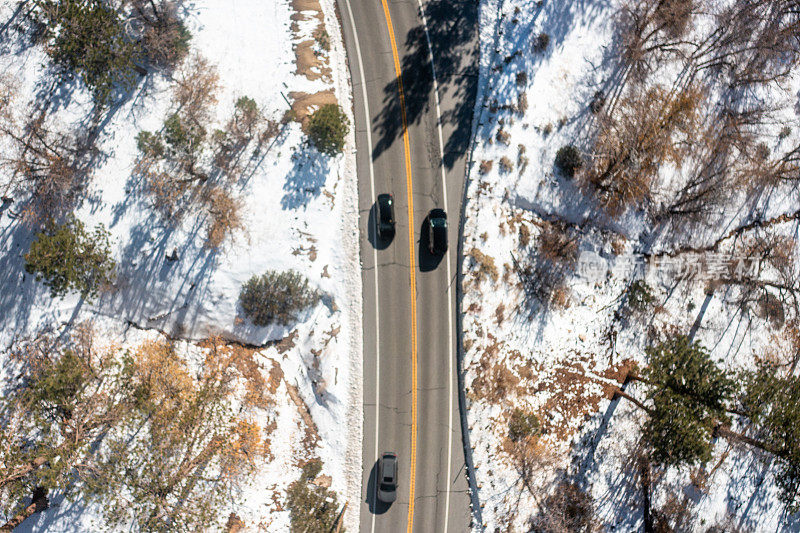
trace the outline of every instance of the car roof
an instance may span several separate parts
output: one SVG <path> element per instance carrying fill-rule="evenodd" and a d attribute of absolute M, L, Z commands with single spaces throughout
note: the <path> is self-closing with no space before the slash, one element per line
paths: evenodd
<path fill-rule="evenodd" d="M 383 460 L 382 471 L 382 475 L 384 479 L 389 478 L 394 479 L 396 470 L 397 458 L 395 454 L 389 453 L 385 453 L 382 458 Z"/>

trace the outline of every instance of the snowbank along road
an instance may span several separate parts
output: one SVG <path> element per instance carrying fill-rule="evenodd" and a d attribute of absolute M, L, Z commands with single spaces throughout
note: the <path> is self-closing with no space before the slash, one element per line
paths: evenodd
<path fill-rule="evenodd" d="M 477 2 L 465 0 L 405 2 L 381 0 L 341 0 L 340 7 L 353 85 L 362 239 L 364 298 L 364 425 L 361 531 L 466 531 L 469 527 L 469 503 L 458 414 L 455 333 L 455 271 L 460 207 L 474 104 L 477 60 Z M 400 469 L 398 499 L 390 507 L 375 500 L 376 460 L 384 450 L 398 453 Z M 426 217 L 431 209 L 439 207 L 449 214 L 449 252 L 442 257 L 427 252 Z M 381 192 L 394 194 L 397 231 L 390 243 L 376 237 L 374 200 Z"/>

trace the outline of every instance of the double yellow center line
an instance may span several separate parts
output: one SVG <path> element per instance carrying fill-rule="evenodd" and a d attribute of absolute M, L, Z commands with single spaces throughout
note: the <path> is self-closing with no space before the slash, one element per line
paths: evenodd
<path fill-rule="evenodd" d="M 410 286 L 411 296 L 411 341 L 412 373 L 412 415 L 409 502 L 407 525 L 407 532 L 411 533 L 413 527 L 415 499 L 416 446 L 417 440 L 417 334 L 415 260 L 414 243 L 413 188 L 409 137 L 401 69 L 399 57 L 390 13 L 386 0 L 381 0 L 389 35 L 398 87 L 401 111 L 407 188 L 407 205 L 409 224 Z"/>

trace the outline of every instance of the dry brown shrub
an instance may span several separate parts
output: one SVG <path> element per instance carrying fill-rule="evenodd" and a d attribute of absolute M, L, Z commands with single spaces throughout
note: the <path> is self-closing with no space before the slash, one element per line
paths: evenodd
<path fill-rule="evenodd" d="M 219 248 L 223 242 L 237 232 L 243 231 L 245 227 L 241 215 L 243 203 L 240 199 L 234 197 L 227 191 L 218 186 L 207 191 L 205 200 L 210 218 L 210 222 L 208 226 L 206 246 L 210 248 Z"/>
<path fill-rule="evenodd" d="M 684 35 L 690 23 L 693 10 L 696 9 L 695 0 L 665 0 L 656 3 L 654 14 L 654 19 L 655 25 L 663 31 L 669 39 L 676 39 Z"/>
<path fill-rule="evenodd" d="M 500 128 L 496 134 L 496 140 L 508 146 L 510 144 L 511 136 L 509 132 L 502 128 Z"/>
<path fill-rule="evenodd" d="M 199 346 L 207 349 L 206 364 L 210 366 L 213 362 L 213 371 L 220 371 L 224 368 L 235 370 L 240 378 L 244 383 L 244 393 L 243 400 L 245 405 L 265 409 L 274 405 L 274 395 L 277 389 L 277 384 L 273 386 L 275 367 L 280 373 L 280 368 L 274 362 L 269 373 L 270 378 L 268 382 L 256 358 L 258 351 L 235 343 L 231 343 L 219 336 L 200 341 Z"/>
<path fill-rule="evenodd" d="M 486 400 L 490 403 L 494 404 L 507 399 L 514 393 L 520 380 L 514 374 L 506 365 L 499 363 L 491 364 L 488 357 L 484 355 L 481 360 L 480 368 L 477 373 L 477 377 L 473 381 L 471 387 L 472 394 L 474 398 Z"/>
<path fill-rule="evenodd" d="M 501 302 L 498 306 L 495 311 L 495 316 L 496 322 L 498 326 L 502 325 L 503 322 L 505 318 L 505 305 Z"/>
<path fill-rule="evenodd" d="M 578 256 L 578 241 L 577 236 L 572 235 L 565 224 L 557 222 L 544 221 L 538 240 L 538 252 L 540 256 L 550 262 L 569 266 L 574 264 Z"/>
<path fill-rule="evenodd" d="M 507 173 L 507 172 L 511 172 L 513 169 L 513 164 L 511 160 L 506 156 L 504 156 L 500 159 L 499 164 L 501 171 Z"/>
<path fill-rule="evenodd" d="M 594 516 L 594 505 L 590 493 L 584 492 L 576 483 L 562 480 L 555 487 L 549 495 L 544 499 L 537 515 L 531 522 L 532 530 L 543 533 L 591 532 L 597 529 L 598 525 Z"/>
<path fill-rule="evenodd" d="M 172 69 L 183 60 L 188 50 L 188 46 L 184 42 L 183 27 L 178 12 L 178 2 L 166 0 L 159 1 L 158 6 L 150 0 L 133 0 L 134 13 L 140 16 L 144 26 L 141 40 L 145 53 L 152 64 L 159 68 Z"/>
<path fill-rule="evenodd" d="M 562 310 L 569 308 L 571 305 L 571 299 L 572 291 L 565 285 L 561 285 L 554 288 L 551 293 L 550 301 L 554 308 Z"/>
<path fill-rule="evenodd" d="M 517 96 L 516 112 L 524 115 L 527 110 L 529 105 L 528 102 L 527 95 L 524 91 Z"/>
<path fill-rule="evenodd" d="M 558 462 L 557 457 L 542 439 L 535 437 L 526 438 L 515 441 L 506 436 L 503 440 L 501 446 L 503 451 L 510 457 L 522 484 L 524 488 L 532 494 L 540 494 L 543 488 L 537 482 L 536 475 L 544 471 L 551 471 Z"/>
<path fill-rule="evenodd" d="M 175 77 L 175 86 L 173 90 L 173 98 L 181 114 L 198 124 L 206 124 L 210 118 L 210 111 L 217 102 L 217 94 L 220 88 L 219 75 L 216 67 L 200 54 L 194 53 L 182 64 Z"/>
<path fill-rule="evenodd" d="M 618 215 L 629 206 L 637 204 L 649 198 L 654 181 L 662 164 L 669 162 L 680 168 L 688 152 L 688 145 L 685 141 L 695 135 L 701 119 L 700 111 L 705 98 L 702 90 L 693 85 L 674 94 L 660 85 L 647 88 L 633 87 L 610 114 L 603 114 L 599 122 L 600 128 L 593 152 L 593 163 L 584 180 L 596 190 L 601 205 L 612 215 Z"/>
<path fill-rule="evenodd" d="M 531 232 L 529 226 L 523 222 L 519 228 L 519 242 L 522 247 L 527 247 L 530 242 Z"/>
<path fill-rule="evenodd" d="M 27 200 L 22 209 L 22 216 L 27 223 L 36 224 L 51 218 L 56 218 L 70 211 L 83 193 L 91 176 L 90 161 L 96 151 L 93 145 L 83 141 L 75 134 L 57 132 L 46 120 L 45 115 L 41 114 L 27 122 L 19 129 L 7 122 L 0 125 L 0 129 L 11 142 L 11 149 L 3 158 L 3 164 L 8 170 L 11 176 L 7 186 L 8 190 L 22 192 Z"/>
<path fill-rule="evenodd" d="M 487 276 L 493 280 L 491 281 L 497 281 L 499 276 L 497 268 L 495 264 L 494 258 L 482 252 L 476 248 L 472 248 L 469 253 L 469 255 L 475 263 L 477 267 L 476 275 L 476 279 L 479 283 Z"/>
<path fill-rule="evenodd" d="M 492 169 L 493 165 L 493 161 L 491 160 L 484 160 L 480 162 L 479 171 L 481 175 L 485 175 L 489 173 Z"/>
<path fill-rule="evenodd" d="M 189 187 L 189 183 L 185 180 L 177 179 L 169 172 L 160 170 L 150 161 L 145 158 L 137 166 L 137 171 L 143 178 L 148 197 L 153 207 L 164 219 L 171 220 L 181 219 L 182 211 L 181 200 Z"/>
<path fill-rule="evenodd" d="M 611 241 L 611 248 L 613 253 L 618 256 L 624 254 L 626 247 L 626 239 L 623 235 L 618 235 L 613 237 Z"/>

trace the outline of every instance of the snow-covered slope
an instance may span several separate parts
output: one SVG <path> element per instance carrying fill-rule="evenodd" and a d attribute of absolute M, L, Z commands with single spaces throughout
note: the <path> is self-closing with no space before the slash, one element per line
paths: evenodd
<path fill-rule="evenodd" d="M 766 353 L 792 351 L 790 325 L 777 325 L 756 308 L 741 305 L 737 288 L 714 281 L 736 266 L 736 244 L 724 239 L 717 248 L 694 254 L 685 246 L 703 247 L 753 220 L 793 215 L 768 227 L 767 233 L 796 239 L 797 186 L 791 182 L 759 197 L 757 210 L 735 194 L 703 224 L 675 227 L 655 225 L 646 209 L 629 209 L 611 217 L 580 182 L 562 177 L 553 165 L 558 149 L 570 143 L 589 153 L 599 117 L 589 107 L 597 92 L 614 86 L 619 48 L 614 36 L 621 3 L 615 0 L 555 1 L 481 0 L 481 55 L 477 135 L 470 174 L 464 237 L 464 341 L 468 415 L 483 518 L 486 531 L 527 531 L 540 519 L 559 480 L 572 481 L 592 498 L 597 526 L 607 531 L 636 531 L 644 527 L 639 469 L 641 410 L 614 395 L 633 366 L 646 364 L 644 348 L 666 330 L 687 333 L 711 351 L 713 359 L 729 370 L 747 368 Z M 716 438 L 711 462 L 699 467 L 664 470 L 653 484 L 653 508 L 667 513 L 682 508 L 689 517 L 677 530 L 704 531 L 713 526 L 746 531 L 798 531 L 798 517 L 788 514 L 778 498 L 774 471 L 751 449 Z M 795 73 L 769 96 L 782 104 L 766 139 L 773 146 L 773 129 L 791 126 L 789 137 L 776 143 L 775 152 L 796 144 L 799 121 L 796 103 L 800 77 Z M 532 442 L 515 442 L 508 434 L 513 411 L 537 415 L 543 435 Z M 634 280 L 642 280 L 652 289 L 653 305 L 643 312 L 629 312 L 626 297 Z M 663 176 L 653 195 L 655 205 L 683 175 L 674 168 Z M 631 382 L 624 390 L 637 397 L 637 386 Z M 700 2 L 718 9 L 724 2 Z"/>
<path fill-rule="evenodd" d="M 217 335 L 258 348 L 268 370 L 270 359 L 281 367 L 285 379 L 277 392 L 277 426 L 273 433 L 274 459 L 253 486 L 241 516 L 253 530 L 287 531 L 288 511 L 278 504 L 287 485 L 298 476 L 297 461 L 303 455 L 297 407 L 286 394 L 286 386 L 296 387 L 321 437 L 312 453 L 320 457 L 342 504 L 360 495 L 361 405 L 361 291 L 358 264 L 357 194 L 352 131 L 343 157 L 324 156 L 310 146 L 297 121 L 285 121 L 235 192 L 242 201 L 243 231 L 217 250 L 205 246 L 204 214 L 191 213 L 178 224 L 165 223 L 154 211 L 133 178 L 138 155 L 136 135 L 141 130 L 159 131 L 170 108 L 172 79 L 151 72 L 101 127 L 97 147 L 100 152 L 86 196 L 74 213 L 89 229 L 100 222 L 108 228 L 118 273 L 113 287 L 91 302 L 73 295 L 53 300 L 46 287 L 24 272 L 24 256 L 34 235 L 11 203 L 0 214 L 0 310 L 3 316 L 0 338 L 4 347 L 45 327 L 92 320 L 125 343 L 130 336 L 163 334 L 190 342 Z M 220 128 L 232 114 L 237 98 L 252 97 L 266 118 L 279 123 L 290 108 L 289 93 L 330 91 L 350 116 L 351 96 L 344 49 L 333 0 L 322 1 L 321 12 L 299 15 L 292 0 L 206 0 L 185 3 L 180 13 L 192 35 L 190 47 L 218 70 L 220 86 L 211 121 Z M 247 279 L 266 270 L 300 271 L 323 296 L 321 303 L 306 312 L 298 324 L 255 328 L 244 316 L 237 302 L 240 288 Z M 0 21 L 11 21 L 2 28 L 0 73 L 15 80 L 20 110 L 34 102 L 49 79 L 48 58 L 41 45 L 28 45 L 15 31 L 17 2 L 7 1 L 0 9 Z M 51 104 L 51 121 L 64 130 L 86 123 L 92 108 L 91 95 L 79 82 L 66 87 Z M 315 50 L 325 68 L 325 76 L 306 76 L 298 72 L 294 51 L 299 42 L 311 39 L 316 26 L 301 19 L 323 18 L 329 46 Z M 51 531 L 78 530 L 81 519 L 57 509 L 44 514 L 37 523 Z M 344 526 L 354 531 L 358 513 L 349 511 Z"/>

